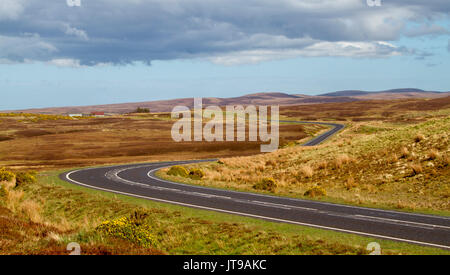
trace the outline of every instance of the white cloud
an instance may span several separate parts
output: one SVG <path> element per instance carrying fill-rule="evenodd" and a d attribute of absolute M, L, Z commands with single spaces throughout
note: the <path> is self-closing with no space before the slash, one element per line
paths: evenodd
<path fill-rule="evenodd" d="M 320 57 L 327 56 L 342 57 L 365 58 L 380 58 L 401 55 L 405 53 L 403 49 L 399 48 L 388 42 L 379 41 L 377 42 L 318 42 L 301 49 L 260 50 L 240 51 L 212 57 L 208 58 L 212 63 L 229 66 L 245 64 L 253 64 L 267 61 L 285 59 L 300 57 Z"/>
<path fill-rule="evenodd" d="M 15 19 L 14 24 L 7 22 L 0 27 L 0 36 L 12 38 L 23 39 L 23 32 L 39 33 L 41 45 L 37 45 L 38 39 L 32 40 L 32 47 L 41 49 L 41 55 L 30 49 L 1 48 L 0 59 L 17 60 L 33 59 L 39 61 L 66 60 L 78 60 L 81 65 L 120 64 L 139 62 L 150 63 L 154 60 L 208 58 L 217 63 L 228 64 L 252 63 L 276 59 L 303 56 L 385 57 L 407 53 L 420 53 L 420 50 L 407 50 L 380 43 L 376 41 L 390 41 L 394 43 L 406 35 L 421 36 L 442 31 L 438 25 L 449 20 L 450 4 L 449 0 L 395 0 L 383 1 L 381 7 L 368 7 L 365 0 L 216 0 L 212 1 L 198 0 L 96 0 L 84 1 L 80 7 L 68 7 L 64 1 L 14 0 L 0 0 L 0 19 Z M 413 24 L 429 28 L 411 30 Z M 17 47 L 25 48 L 26 44 Z M 45 52 L 45 42 L 48 46 Z"/>
<path fill-rule="evenodd" d="M 82 67 L 80 64 L 80 60 L 70 59 L 53 59 L 49 61 L 48 60 L 47 64 L 52 65 L 59 67 L 66 67 L 77 68 Z"/>
<path fill-rule="evenodd" d="M 47 42 L 42 40 L 40 36 L 36 34 L 23 34 L 18 37 L 4 36 L 0 35 L 0 59 L 7 60 L 11 62 L 24 62 L 28 60 L 37 60 L 44 59 L 48 58 L 51 54 L 58 52 L 58 49 L 53 45 Z"/>
<path fill-rule="evenodd" d="M 7 20 L 14 20 L 18 18 L 23 11 L 24 10 L 23 1 L 24 0 L 1 0 L 0 3 L 0 21 Z"/>
<path fill-rule="evenodd" d="M 86 32 L 83 30 L 78 29 L 74 27 L 72 27 L 68 24 L 64 24 L 65 32 L 65 34 L 75 36 L 83 40 L 89 40 L 89 38 Z"/>

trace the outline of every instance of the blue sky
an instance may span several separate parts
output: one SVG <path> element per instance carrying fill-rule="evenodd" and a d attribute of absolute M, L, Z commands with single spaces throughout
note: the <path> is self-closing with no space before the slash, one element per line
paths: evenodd
<path fill-rule="evenodd" d="M 382 1 L 382 7 L 370 7 L 362 0 L 313 1 L 287 0 L 274 1 L 262 0 L 237 1 L 163 0 L 81 0 L 81 6 L 69 7 L 64 0 L 37 1 L 33 0 L 2 0 L 0 6 L 0 110 L 61 106 L 119 103 L 200 96 L 230 97 L 259 92 L 277 92 L 315 94 L 347 89 L 378 90 L 411 87 L 429 90 L 450 91 L 450 51 L 450 2 L 437 0 L 425 1 Z"/>

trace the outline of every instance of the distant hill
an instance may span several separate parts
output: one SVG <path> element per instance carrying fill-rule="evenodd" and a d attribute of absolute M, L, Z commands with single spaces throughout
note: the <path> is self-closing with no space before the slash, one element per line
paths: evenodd
<path fill-rule="evenodd" d="M 382 91 L 372 92 L 363 91 L 359 90 L 348 90 L 322 94 L 318 96 L 337 97 L 350 97 L 360 99 L 392 99 L 415 98 L 436 98 L 448 96 L 448 92 L 426 91 L 420 89 L 410 88 L 404 88 L 400 89 L 394 89 Z"/>
<path fill-rule="evenodd" d="M 326 103 L 349 102 L 363 100 L 384 100 L 418 98 L 428 98 L 432 99 L 449 96 L 450 92 L 445 93 L 443 92 L 425 91 L 411 88 L 412 89 L 397 89 L 375 92 L 371 92 L 356 90 L 341 91 L 313 96 L 301 94 L 289 94 L 277 92 L 248 94 L 240 97 L 224 98 L 208 97 L 210 98 L 203 98 L 203 102 L 204 106 L 211 105 L 223 106 L 228 105 L 278 105 L 282 106 L 295 105 Z M 132 112 L 139 107 L 144 108 L 149 108 L 151 112 L 170 112 L 176 106 L 186 106 L 193 109 L 193 98 L 184 98 L 180 99 L 141 102 L 86 106 L 77 106 L 18 110 L 14 112 L 53 114 L 88 113 L 94 112 L 117 113 L 125 113 Z"/>
<path fill-rule="evenodd" d="M 119 113 L 125 113 L 132 112 L 139 107 L 144 108 L 149 108 L 151 112 L 170 112 L 176 106 L 186 106 L 193 109 L 193 98 L 184 98 L 180 99 L 154 101 L 130 103 L 113 104 L 103 105 L 83 106 L 61 107 L 18 110 L 14 112 L 51 114 L 89 113 L 92 112 Z M 203 102 L 204 106 L 211 105 L 221 106 L 230 105 L 295 105 L 319 103 L 340 102 L 349 102 L 357 100 L 353 98 L 345 97 L 310 96 L 296 95 L 291 95 L 283 93 L 259 93 L 246 95 L 240 97 L 226 98 L 217 98 L 213 97 L 203 98 Z"/>

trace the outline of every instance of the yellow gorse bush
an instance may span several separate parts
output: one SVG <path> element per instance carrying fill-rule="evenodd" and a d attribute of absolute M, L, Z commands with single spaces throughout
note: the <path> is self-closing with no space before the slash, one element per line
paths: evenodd
<path fill-rule="evenodd" d="M 182 166 L 176 165 L 177 166 L 172 166 L 167 173 L 169 175 L 175 176 L 188 177 L 189 173 L 189 172 L 186 168 Z"/>
<path fill-rule="evenodd" d="M 0 182 L 4 181 L 8 182 L 13 180 L 15 178 L 15 174 L 12 172 L 8 171 L 4 168 L 0 168 Z"/>
<path fill-rule="evenodd" d="M 96 229 L 108 236 L 124 239 L 142 246 L 147 248 L 155 245 L 156 241 L 155 237 L 151 233 L 151 228 L 146 224 L 142 224 L 138 223 L 134 220 L 126 217 L 122 217 L 117 219 L 109 221 L 105 221 L 100 224 Z"/>
<path fill-rule="evenodd" d="M 0 118 L 3 117 L 16 117 L 23 118 L 21 117 L 28 119 L 33 122 L 36 122 L 44 120 L 73 120 L 73 118 L 69 116 L 61 115 L 41 114 L 21 113 L 0 113 Z"/>

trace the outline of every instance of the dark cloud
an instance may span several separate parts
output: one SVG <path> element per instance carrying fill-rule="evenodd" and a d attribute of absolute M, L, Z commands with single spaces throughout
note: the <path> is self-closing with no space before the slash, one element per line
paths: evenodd
<path fill-rule="evenodd" d="M 442 34 L 443 29 L 433 23 L 434 19 L 449 15 L 450 5 L 449 0 L 414 1 L 382 1 L 382 7 L 369 7 L 364 0 L 325 0 L 311 1 L 289 0 L 224 0 L 220 1 L 186 0 L 81 0 L 81 7 L 69 7 L 64 0 L 1 0 L 0 9 L 0 60 L 19 62 L 30 60 L 48 61 L 74 59 L 75 63 L 65 62 L 71 64 L 94 65 L 100 63 L 127 63 L 139 61 L 149 63 L 153 60 L 161 60 L 195 58 L 208 58 L 216 62 L 235 64 L 241 59 L 251 62 L 302 55 L 307 56 L 344 56 L 367 57 L 387 56 L 411 52 L 390 44 L 381 44 L 377 41 L 395 41 L 403 35 L 420 36 L 430 34 Z M 412 22 L 419 26 L 416 30 L 405 27 Z M 234 58 L 234 62 L 227 62 L 227 57 Z"/>

